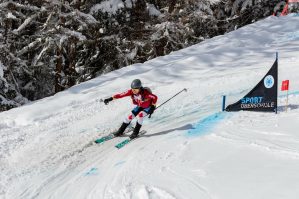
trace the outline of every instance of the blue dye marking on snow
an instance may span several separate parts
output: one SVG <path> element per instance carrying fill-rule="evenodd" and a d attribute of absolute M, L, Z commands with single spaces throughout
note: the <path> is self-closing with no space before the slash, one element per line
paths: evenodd
<path fill-rule="evenodd" d="M 91 168 L 86 174 L 85 172 L 85 176 L 98 175 L 98 169 L 96 168 Z"/>
<path fill-rule="evenodd" d="M 280 39 L 280 42 L 285 42 L 297 40 L 299 39 L 299 31 L 295 31 L 297 32 L 292 32 L 285 34 L 283 38 Z"/>
<path fill-rule="evenodd" d="M 121 161 L 119 162 L 118 162 L 114 165 L 115 167 L 121 165 L 125 163 L 127 161 Z"/>
<path fill-rule="evenodd" d="M 198 123 L 194 124 L 192 129 L 188 130 L 187 135 L 188 136 L 194 136 L 203 135 L 208 133 L 221 121 L 225 118 L 225 114 L 228 114 L 225 112 L 220 112 L 213 114 L 206 117 L 199 121 Z"/>
<path fill-rule="evenodd" d="M 292 14 L 288 14 L 288 16 L 295 17 L 299 17 L 299 13 L 290 13 Z"/>

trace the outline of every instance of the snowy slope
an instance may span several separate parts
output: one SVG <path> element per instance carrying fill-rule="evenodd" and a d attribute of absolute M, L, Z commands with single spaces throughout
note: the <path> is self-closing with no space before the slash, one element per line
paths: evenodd
<path fill-rule="evenodd" d="M 299 17 L 289 16 L 279 18 L 271 17 L 228 34 L 214 38 L 164 57 L 160 57 L 142 64 L 136 64 L 107 74 L 48 98 L 0 114 L 0 198 L 8 199 L 23 198 L 51 198 L 152 199 L 196 199 L 200 198 L 243 199 L 296 199 L 299 194 L 299 56 Z M 157 94 L 161 103 L 181 89 L 187 88 L 188 92 L 180 95 L 157 111 L 151 119 L 146 120 L 143 127 L 148 132 L 143 136 L 119 151 L 113 145 L 126 138 L 117 138 L 102 145 L 91 145 L 93 140 L 119 127 L 124 117 L 132 107 L 129 98 L 117 100 L 106 106 L 98 99 L 126 90 L 134 78 L 139 78 Z M 230 113 L 221 113 L 221 96 L 227 94 L 229 103 L 242 97 L 260 80 L 273 64 L 276 50 L 279 52 L 279 82 L 285 79 L 290 79 L 291 94 L 289 98 L 289 111 L 284 113 L 285 93 L 279 92 L 279 114 L 246 112 Z"/>

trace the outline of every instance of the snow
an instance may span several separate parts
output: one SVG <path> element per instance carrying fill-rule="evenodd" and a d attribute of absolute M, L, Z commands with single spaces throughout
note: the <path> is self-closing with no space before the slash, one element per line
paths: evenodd
<path fill-rule="evenodd" d="M 68 29 L 62 28 L 60 29 L 62 29 L 64 33 L 65 34 L 61 35 L 59 43 L 60 43 L 60 46 L 64 45 L 63 44 L 69 37 L 70 36 L 77 37 L 75 38 L 79 39 L 79 41 L 83 41 L 87 39 L 86 36 L 85 36 L 81 33 L 77 31 L 73 31 Z M 45 48 L 41 51 L 41 55 L 45 49 L 46 50 L 47 50 L 47 47 Z"/>
<path fill-rule="evenodd" d="M 133 60 L 136 56 L 137 54 L 137 50 L 139 49 L 135 48 L 133 49 L 132 50 L 132 51 L 126 54 L 126 56 L 129 60 Z"/>
<path fill-rule="evenodd" d="M 86 39 L 86 37 L 80 32 L 68 30 L 66 30 L 65 33 L 75 37 L 79 39 L 81 41 L 87 40 Z"/>
<path fill-rule="evenodd" d="M 26 53 L 31 49 L 35 47 L 42 42 L 42 39 L 41 38 L 37 38 L 36 40 L 30 43 L 28 43 L 30 44 L 26 46 L 21 49 L 18 53 L 19 56 L 25 53 Z"/>
<path fill-rule="evenodd" d="M 30 17 L 24 20 L 24 22 L 18 27 L 19 28 L 12 31 L 16 34 L 20 34 L 18 33 L 21 32 L 24 28 L 25 30 L 26 26 L 28 26 L 33 20 L 33 19 L 37 17 L 37 14 L 35 14 Z"/>
<path fill-rule="evenodd" d="M 161 33 L 159 32 L 163 31 L 163 36 L 169 36 L 169 34 L 168 30 L 172 30 L 170 31 L 175 32 L 176 30 L 176 28 L 175 23 L 171 22 L 163 22 L 160 24 L 156 24 L 155 27 L 158 31 L 155 33 L 151 35 L 151 39 L 154 40 L 159 39 L 161 35 Z"/>
<path fill-rule="evenodd" d="M 208 0 L 211 4 L 215 4 L 220 2 L 221 1 L 223 0 Z"/>
<path fill-rule="evenodd" d="M 158 10 L 157 9 L 153 4 L 151 4 L 147 3 L 147 9 L 149 13 L 149 15 L 154 16 L 160 16 L 163 14 Z"/>
<path fill-rule="evenodd" d="M 102 11 L 100 12 L 111 14 L 109 15 L 115 14 L 120 10 L 124 8 L 132 8 L 134 3 L 137 1 L 135 0 L 128 0 L 124 1 L 120 0 L 107 0 L 93 6 L 90 10 L 90 14 L 97 13 L 95 12 Z M 149 15 L 154 16 L 161 16 L 162 14 L 153 4 L 147 3 L 147 9 L 149 13 Z M 208 2 L 212 4 L 218 3 L 221 0 L 209 0 Z"/>
<path fill-rule="evenodd" d="M 0 198 L 8 199 L 21 198 L 55 198 L 148 199 L 196 199 L 200 198 L 243 199 L 297 199 L 299 194 L 299 133 L 299 77 L 298 59 L 299 39 L 289 36 L 298 31 L 299 25 L 299 17 L 288 16 L 279 18 L 271 17 L 224 35 L 207 40 L 199 44 L 141 64 L 135 64 L 101 76 L 52 96 L 0 114 Z M 134 78 L 139 78 L 158 95 L 160 104 L 182 89 L 187 88 L 189 92 L 184 92 L 157 110 L 151 119 L 146 119 L 142 128 L 148 131 L 145 135 L 119 150 L 113 146 L 126 138 L 120 137 L 100 145 L 92 144 L 93 140 L 118 128 L 124 118 L 132 108 L 129 98 L 112 101 L 107 107 L 99 100 L 127 89 Z M 273 64 L 276 50 L 279 52 L 279 81 L 290 79 L 289 108 L 285 112 L 286 93 L 279 91 L 279 113 L 236 112 L 232 113 L 220 112 L 222 95 L 228 95 L 228 103 L 232 103 L 244 96 L 265 74 Z"/>
<path fill-rule="evenodd" d="M 108 0 L 104 1 L 99 4 L 94 5 L 90 10 L 90 14 L 98 12 L 100 10 L 102 12 L 106 12 L 110 14 L 116 14 L 116 12 L 120 9 L 124 8 L 125 6 L 123 1 L 121 0 Z"/>
<path fill-rule="evenodd" d="M 125 0 L 125 4 L 127 8 L 132 8 L 133 7 L 133 3 L 137 2 L 135 1 L 137 0 Z"/>
<path fill-rule="evenodd" d="M 4 74 L 4 68 L 5 68 L 2 62 L 0 60 L 0 79 L 3 78 Z"/>
<path fill-rule="evenodd" d="M 7 14 L 7 18 L 14 19 L 16 19 L 16 17 L 10 12 Z"/>
<path fill-rule="evenodd" d="M 98 22 L 92 15 L 83 13 L 84 12 L 80 12 L 77 10 L 71 14 L 76 15 L 83 17 L 82 18 L 86 19 L 87 22 L 91 24 L 97 24 Z"/>

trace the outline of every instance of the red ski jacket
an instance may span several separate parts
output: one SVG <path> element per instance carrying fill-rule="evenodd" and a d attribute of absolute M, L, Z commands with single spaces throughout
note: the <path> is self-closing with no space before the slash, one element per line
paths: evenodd
<path fill-rule="evenodd" d="M 157 101 L 158 97 L 155 95 L 151 93 L 146 89 L 141 89 L 139 93 L 138 94 L 134 94 L 131 89 L 127 91 L 119 94 L 114 95 L 113 98 L 117 99 L 129 96 L 131 96 L 133 104 L 143 108 L 147 108 L 152 105 L 155 105 Z"/>

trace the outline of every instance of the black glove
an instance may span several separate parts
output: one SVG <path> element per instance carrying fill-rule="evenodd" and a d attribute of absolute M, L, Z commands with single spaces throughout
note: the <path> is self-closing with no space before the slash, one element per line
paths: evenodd
<path fill-rule="evenodd" d="M 112 102 L 113 98 L 111 96 L 110 98 L 104 99 L 105 106 L 106 105 L 108 105 L 111 100 Z"/>
<path fill-rule="evenodd" d="M 149 110 L 148 113 L 149 115 L 153 114 L 154 110 L 156 109 L 155 105 L 151 105 Z"/>

